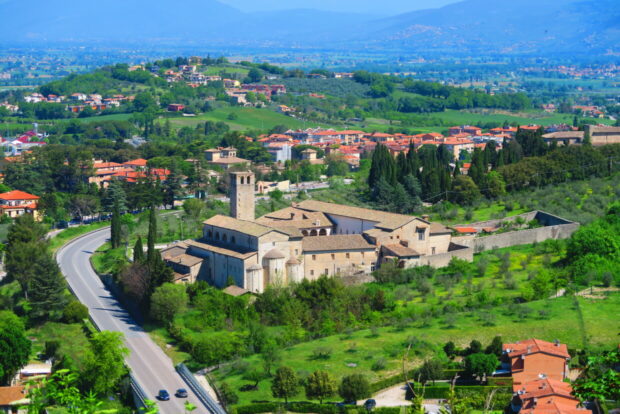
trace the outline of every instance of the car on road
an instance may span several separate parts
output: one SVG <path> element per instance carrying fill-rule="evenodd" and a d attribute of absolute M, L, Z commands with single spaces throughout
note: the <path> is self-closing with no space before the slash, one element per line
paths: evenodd
<path fill-rule="evenodd" d="M 178 398 L 186 398 L 188 397 L 188 393 L 186 389 L 182 388 L 181 388 L 176 391 L 175 396 Z"/>
<path fill-rule="evenodd" d="M 163 389 L 158 392 L 157 399 L 161 401 L 166 401 L 170 400 L 170 395 L 167 390 Z"/>

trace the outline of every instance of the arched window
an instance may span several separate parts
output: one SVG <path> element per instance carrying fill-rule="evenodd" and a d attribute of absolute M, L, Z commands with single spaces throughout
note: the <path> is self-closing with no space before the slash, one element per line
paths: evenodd
<path fill-rule="evenodd" d="M 225 243 L 227 240 L 227 235 L 225 234 L 223 234 L 222 239 Z"/>
<path fill-rule="evenodd" d="M 240 184 L 244 184 L 244 178 L 242 175 L 240 178 Z"/>
<path fill-rule="evenodd" d="M 220 236 L 219 232 L 216 232 L 215 235 L 216 240 L 220 240 Z"/>
<path fill-rule="evenodd" d="M 213 233 L 210 229 L 208 232 L 208 238 L 211 239 L 213 238 Z"/>
<path fill-rule="evenodd" d="M 311 230 L 310 236 L 317 236 L 317 232 L 314 228 L 313 230 Z"/>
<path fill-rule="evenodd" d="M 308 236 L 308 231 L 306 230 L 302 230 L 302 235 L 304 236 Z"/>
<path fill-rule="evenodd" d="M 323 236 L 326 235 L 327 235 L 327 233 L 326 229 L 322 228 L 324 229 L 322 229 L 319 231 L 319 235 Z"/>
<path fill-rule="evenodd" d="M 232 236 L 231 239 L 231 243 L 235 244 L 236 243 L 236 239 L 235 236 Z"/>

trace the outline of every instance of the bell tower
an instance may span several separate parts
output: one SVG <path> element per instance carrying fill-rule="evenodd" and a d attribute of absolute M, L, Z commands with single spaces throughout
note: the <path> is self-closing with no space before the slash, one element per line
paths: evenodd
<path fill-rule="evenodd" d="M 237 219 L 249 221 L 254 221 L 255 217 L 255 176 L 253 172 L 247 171 L 242 172 L 230 172 L 230 206 L 231 216 Z"/>

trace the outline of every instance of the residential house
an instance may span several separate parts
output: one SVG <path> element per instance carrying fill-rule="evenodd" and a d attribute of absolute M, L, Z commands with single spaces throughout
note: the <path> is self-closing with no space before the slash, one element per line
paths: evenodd
<path fill-rule="evenodd" d="M 206 161 L 211 165 L 220 167 L 226 170 L 234 166 L 247 165 L 251 164 L 251 161 L 237 157 L 237 151 L 234 147 L 229 147 L 225 148 L 219 147 L 220 148 L 206 150 L 205 155 Z"/>
<path fill-rule="evenodd" d="M 535 380 L 547 378 L 558 381 L 562 381 L 567 377 L 568 371 L 568 363 L 570 356 L 566 345 L 562 344 L 557 341 L 553 343 L 536 339 L 530 339 L 513 343 L 503 344 L 503 359 L 510 364 L 510 369 L 513 379 L 514 386 L 517 387 Z"/>
<path fill-rule="evenodd" d="M 585 135 L 585 131 L 559 131 L 557 132 L 548 133 L 543 135 L 543 139 L 546 143 L 550 144 L 554 142 L 560 145 L 574 145 L 583 143 L 583 140 Z"/>
<path fill-rule="evenodd" d="M 620 127 L 614 127 L 602 125 L 586 125 L 585 130 L 586 133 L 589 134 L 592 145 L 597 146 L 611 144 L 616 144 L 620 143 Z"/>
<path fill-rule="evenodd" d="M 9 218 L 15 218 L 25 214 L 32 214 L 37 221 L 39 219 L 38 204 L 40 197 L 18 190 L 14 190 L 0 194 L 0 209 L 2 210 L 2 214 L 6 214 Z"/>
<path fill-rule="evenodd" d="M 511 404 L 512 411 L 516 413 L 527 414 L 543 414 L 555 412 L 566 414 L 586 414 L 591 412 L 579 407 L 581 403 L 572 393 L 572 387 L 570 383 L 546 378 L 528 382 L 515 391 Z"/>
<path fill-rule="evenodd" d="M 8 386 L 0 387 L 0 412 L 10 414 L 26 414 L 28 411 L 25 407 L 29 405 L 30 401 L 27 396 L 27 391 L 24 385 L 20 385 L 16 386 Z"/>

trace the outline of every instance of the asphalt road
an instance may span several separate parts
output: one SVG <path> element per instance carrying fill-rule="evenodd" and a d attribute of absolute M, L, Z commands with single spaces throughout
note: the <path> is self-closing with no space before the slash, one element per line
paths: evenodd
<path fill-rule="evenodd" d="M 144 330 L 129 315 L 106 289 L 98 276 L 91 267 L 89 258 L 110 236 L 109 229 L 103 229 L 71 242 L 58 251 L 57 260 L 68 282 L 80 301 L 88 307 L 93 321 L 99 329 L 124 333 L 126 345 L 131 352 L 126 361 L 136 380 L 151 400 L 156 401 L 156 395 L 160 389 L 166 389 L 171 395 L 170 401 L 158 402 L 161 414 L 184 414 L 184 402 L 188 400 L 198 407 L 192 414 L 210 413 L 175 370 L 171 359 L 155 344 Z M 178 399 L 173 395 L 178 388 L 185 388 L 190 396 L 186 399 Z"/>

